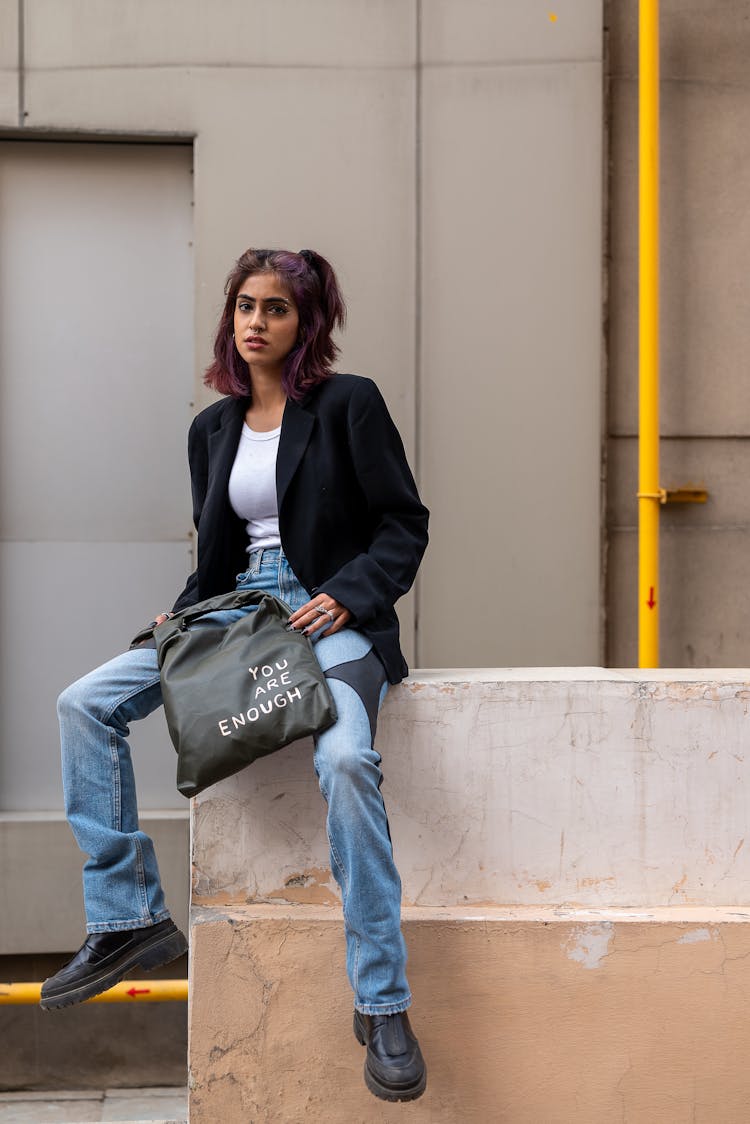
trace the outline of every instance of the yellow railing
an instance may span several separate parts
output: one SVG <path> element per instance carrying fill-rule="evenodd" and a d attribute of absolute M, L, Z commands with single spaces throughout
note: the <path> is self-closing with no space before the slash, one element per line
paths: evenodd
<path fill-rule="evenodd" d="M 183 978 L 173 980 L 138 980 L 122 981 L 107 991 L 86 1001 L 90 1003 L 185 1001 L 188 997 L 188 981 Z M 0 1004 L 39 1004 L 42 983 L 20 983 L 0 984 Z"/>

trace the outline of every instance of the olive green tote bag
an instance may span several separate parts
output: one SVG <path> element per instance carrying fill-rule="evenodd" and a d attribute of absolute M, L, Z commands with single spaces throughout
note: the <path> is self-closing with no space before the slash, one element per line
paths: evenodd
<path fill-rule="evenodd" d="M 177 789 L 190 798 L 210 785 L 298 739 L 324 731 L 336 721 L 335 705 L 308 637 L 287 628 L 291 610 L 282 600 L 261 591 L 240 590 L 194 604 L 156 627 L 153 633 L 158 655 L 165 713 L 169 732 L 178 755 Z M 241 618 L 225 627 L 201 619 L 227 609 L 248 609 Z"/>

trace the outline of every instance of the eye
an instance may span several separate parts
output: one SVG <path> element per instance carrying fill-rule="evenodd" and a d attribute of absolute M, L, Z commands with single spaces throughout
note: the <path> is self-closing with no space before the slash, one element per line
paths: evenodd
<path fill-rule="evenodd" d="M 237 305 L 238 310 L 242 312 L 246 312 L 251 310 L 252 306 L 250 302 L 246 301 L 240 301 Z"/>
<path fill-rule="evenodd" d="M 286 315 L 288 310 L 286 306 L 282 305 L 271 305 L 268 310 L 274 314 L 282 315 Z"/>

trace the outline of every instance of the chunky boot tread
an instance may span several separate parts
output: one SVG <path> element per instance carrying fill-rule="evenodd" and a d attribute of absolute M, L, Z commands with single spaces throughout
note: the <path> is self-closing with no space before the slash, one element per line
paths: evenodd
<path fill-rule="evenodd" d="M 392 1102 L 403 1102 L 417 1099 L 424 1093 L 426 1086 L 426 1073 L 422 1074 L 418 1084 L 399 1090 L 381 1085 L 371 1073 L 365 1062 L 364 1073 L 364 1079 L 367 1087 L 377 1098 Z"/>
<path fill-rule="evenodd" d="M 175 927 L 167 932 L 159 934 L 150 942 L 143 942 L 115 964 L 90 974 L 87 979 L 76 986 L 64 985 L 56 992 L 53 986 L 45 995 L 43 986 L 40 1004 L 43 1010 L 63 1008 L 90 999 L 114 986 L 132 970 L 139 967 L 146 972 L 168 964 L 186 952 L 189 945 L 183 934 Z"/>

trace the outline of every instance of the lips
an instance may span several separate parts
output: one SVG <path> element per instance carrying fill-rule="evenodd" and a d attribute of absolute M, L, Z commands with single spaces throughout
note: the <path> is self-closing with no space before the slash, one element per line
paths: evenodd
<path fill-rule="evenodd" d="M 245 342 L 250 349 L 258 350 L 264 348 L 269 345 L 266 341 L 259 337 L 254 336 L 246 339 Z"/>

